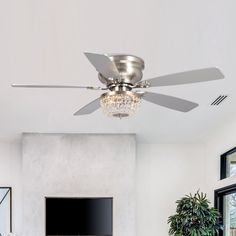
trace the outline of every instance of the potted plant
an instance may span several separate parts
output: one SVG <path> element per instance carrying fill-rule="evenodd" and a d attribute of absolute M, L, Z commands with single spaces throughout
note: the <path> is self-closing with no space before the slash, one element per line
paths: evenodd
<path fill-rule="evenodd" d="M 217 209 L 213 208 L 209 206 L 210 202 L 206 197 L 206 194 L 201 193 L 200 194 L 198 190 L 194 195 L 190 194 L 175 202 L 177 203 L 176 213 L 168 218 L 168 224 L 170 224 L 169 233 L 170 235 L 179 236 L 211 236 L 216 235 L 221 227 L 219 220 L 220 214 Z"/>

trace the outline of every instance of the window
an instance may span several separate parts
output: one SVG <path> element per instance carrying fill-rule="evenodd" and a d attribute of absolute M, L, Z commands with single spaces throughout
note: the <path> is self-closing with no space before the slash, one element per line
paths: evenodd
<path fill-rule="evenodd" d="M 236 236 L 236 184 L 229 186 L 216 190 L 215 191 L 215 206 L 220 212 L 222 217 L 220 222 L 224 227 L 223 232 L 221 229 L 218 235 L 223 236 Z"/>
<path fill-rule="evenodd" d="M 0 187 L 0 235 L 8 235 L 11 231 L 12 233 L 12 194 L 11 187 Z"/>
<path fill-rule="evenodd" d="M 236 147 L 221 155 L 221 170 L 220 179 L 223 179 L 228 177 L 235 176 L 236 174 Z"/>

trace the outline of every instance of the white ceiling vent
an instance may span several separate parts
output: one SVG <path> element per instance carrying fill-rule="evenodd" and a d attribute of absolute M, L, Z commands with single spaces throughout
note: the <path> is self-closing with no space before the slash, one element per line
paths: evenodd
<path fill-rule="evenodd" d="M 216 106 L 220 105 L 224 100 L 225 102 L 225 99 L 229 96 L 227 95 L 219 95 L 211 104 L 212 106 Z"/>

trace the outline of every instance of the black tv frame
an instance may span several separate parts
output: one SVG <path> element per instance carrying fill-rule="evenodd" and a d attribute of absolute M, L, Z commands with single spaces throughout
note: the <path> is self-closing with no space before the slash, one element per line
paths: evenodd
<path fill-rule="evenodd" d="M 111 199 L 112 208 L 110 209 L 112 209 L 111 216 L 111 223 L 112 221 L 111 230 L 111 235 L 110 234 L 108 235 L 100 235 L 96 234 L 97 236 L 113 236 L 113 197 L 71 197 L 61 196 L 63 197 L 59 196 L 52 196 L 48 197 L 44 197 L 44 217 L 45 215 L 44 223 L 45 227 L 44 228 L 45 232 L 45 236 L 47 236 L 46 231 L 46 200 L 51 198 L 68 199 Z M 92 235 L 91 235 L 89 236 L 94 236 Z"/>

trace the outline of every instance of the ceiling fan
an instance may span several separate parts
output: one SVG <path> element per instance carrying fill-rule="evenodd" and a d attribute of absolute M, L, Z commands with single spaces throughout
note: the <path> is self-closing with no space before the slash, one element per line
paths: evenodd
<path fill-rule="evenodd" d="M 218 68 L 206 68 L 161 76 L 146 80 L 142 80 L 144 66 L 144 62 L 141 58 L 132 55 L 114 54 L 104 54 L 85 53 L 85 55 L 98 72 L 98 77 L 101 83 L 105 85 L 104 87 L 83 86 L 61 85 L 38 85 L 16 84 L 12 84 L 12 87 L 31 88 L 77 88 L 106 91 L 98 98 L 94 100 L 77 111 L 74 115 L 84 115 L 92 113 L 101 107 L 104 112 L 109 116 L 122 118 L 134 114 L 140 105 L 142 99 L 152 103 L 182 112 L 187 112 L 198 106 L 198 104 L 190 101 L 175 97 L 157 93 L 142 91 L 138 90 L 153 87 L 176 85 L 187 84 L 222 79 L 225 77 Z"/>

